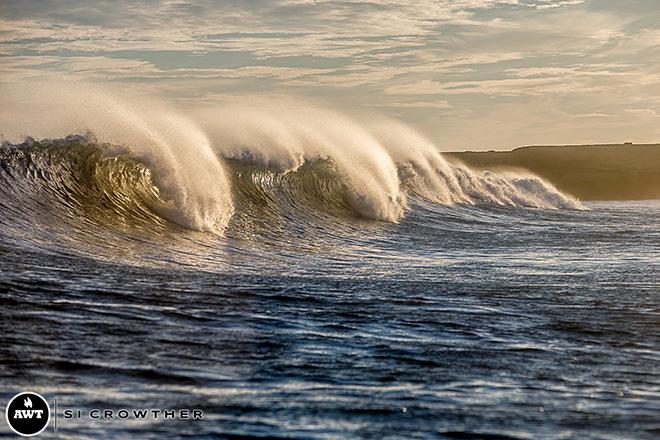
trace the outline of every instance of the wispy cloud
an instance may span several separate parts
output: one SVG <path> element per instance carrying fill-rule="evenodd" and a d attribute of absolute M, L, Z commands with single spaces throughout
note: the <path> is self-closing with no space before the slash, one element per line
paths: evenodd
<path fill-rule="evenodd" d="M 622 136 L 637 140 L 657 140 L 658 130 L 646 116 L 660 111 L 660 13 L 654 0 L 615 2 L 596 0 L 435 0 L 407 1 L 372 0 L 365 2 L 342 0 L 151 1 L 147 2 L 121 1 L 44 0 L 39 2 L 4 0 L 0 6 L 0 87 L 11 87 L 16 81 L 62 79 L 124 84 L 128 88 L 150 89 L 180 102 L 221 100 L 223 95 L 286 95 L 307 96 L 349 108 L 377 108 L 408 120 L 445 146 L 502 146 L 532 142 L 545 135 L 543 142 L 606 141 Z M 542 116 L 554 118 L 551 130 L 536 118 Z M 504 112 L 524 119 L 515 123 L 501 116 Z M 485 129 L 474 130 L 477 123 Z"/>

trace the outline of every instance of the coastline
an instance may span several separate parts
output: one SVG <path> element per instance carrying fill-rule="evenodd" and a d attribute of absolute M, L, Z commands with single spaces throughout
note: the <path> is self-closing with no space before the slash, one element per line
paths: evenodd
<path fill-rule="evenodd" d="M 450 160 L 462 162 L 471 167 L 490 170 L 523 169 L 528 170 L 548 180 L 560 190 L 587 201 L 622 200 L 644 200 L 660 198 L 660 144 L 627 144 L 557 146 L 526 146 L 507 151 L 480 151 L 446 152 L 442 154 Z"/>

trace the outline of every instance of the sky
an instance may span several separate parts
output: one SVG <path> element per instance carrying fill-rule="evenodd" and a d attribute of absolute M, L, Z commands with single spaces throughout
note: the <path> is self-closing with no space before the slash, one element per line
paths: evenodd
<path fill-rule="evenodd" d="M 45 82 L 74 81 L 111 85 L 129 95 L 148 93 L 165 99 L 182 108 L 213 106 L 232 101 L 256 102 L 270 98 L 300 99 L 362 117 L 374 114 L 400 119 L 431 139 L 442 150 L 509 149 L 520 145 L 643 142 L 660 142 L 660 4 L 655 0 L 434 0 L 398 1 L 290 0 L 166 1 L 1 0 L 0 5 L 0 87 L 14 90 Z"/>

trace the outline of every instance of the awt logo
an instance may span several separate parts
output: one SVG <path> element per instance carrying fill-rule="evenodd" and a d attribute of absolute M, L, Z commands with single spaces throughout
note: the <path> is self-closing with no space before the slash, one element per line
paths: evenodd
<path fill-rule="evenodd" d="M 48 425 L 50 418 L 50 409 L 46 400 L 41 395 L 31 392 L 22 392 L 13 397 L 9 402 L 6 409 L 6 416 L 7 422 L 11 429 L 16 433 L 23 436 L 32 436 L 41 433 Z"/>

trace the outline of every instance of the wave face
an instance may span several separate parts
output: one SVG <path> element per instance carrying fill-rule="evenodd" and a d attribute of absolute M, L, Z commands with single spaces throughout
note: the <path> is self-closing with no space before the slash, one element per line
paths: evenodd
<path fill-rule="evenodd" d="M 0 152 L 0 180 L 2 184 L 2 207 L 14 220 L 22 220 L 27 223 L 39 218 L 72 222 L 85 221 L 101 226 L 114 224 L 143 225 L 163 225 L 166 220 L 156 212 L 165 204 L 160 197 L 160 190 L 152 183 L 150 170 L 143 164 L 135 161 L 125 153 L 107 154 L 112 146 L 90 142 L 86 137 L 73 135 L 64 139 L 37 141 L 30 139 L 18 145 L 4 144 Z M 11 220 L 5 216 L 5 221 Z"/>

